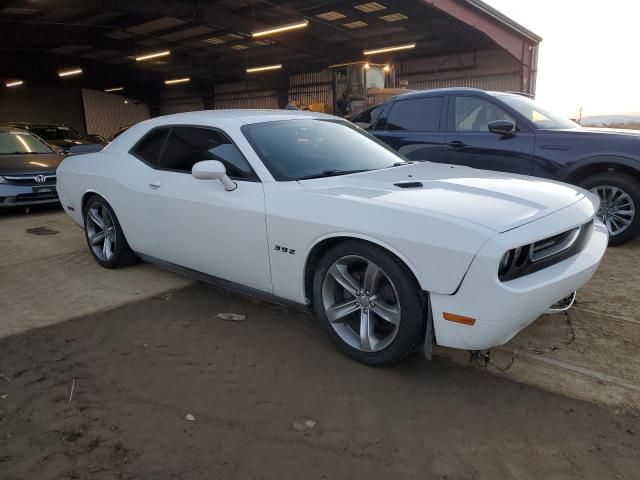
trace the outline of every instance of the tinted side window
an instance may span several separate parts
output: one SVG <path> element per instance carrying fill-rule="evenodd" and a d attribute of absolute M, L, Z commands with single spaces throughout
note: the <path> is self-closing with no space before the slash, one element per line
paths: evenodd
<path fill-rule="evenodd" d="M 456 132 L 489 132 L 488 124 L 497 120 L 509 120 L 516 124 L 515 120 L 501 109 L 488 101 L 474 97 L 459 96 L 455 98 L 454 121 L 454 128 Z"/>
<path fill-rule="evenodd" d="M 168 134 L 171 128 L 156 128 L 148 133 L 132 148 L 131 153 L 148 163 L 155 166 L 158 162 Z"/>
<path fill-rule="evenodd" d="M 383 106 L 382 105 L 369 109 L 352 118 L 351 122 L 357 125 L 366 130 L 370 129 L 374 126 L 383 110 Z"/>
<path fill-rule="evenodd" d="M 442 105 L 442 97 L 428 97 L 398 101 L 393 104 L 387 118 L 387 130 L 401 130 L 431 132 L 439 131 Z"/>
<path fill-rule="evenodd" d="M 204 160 L 217 160 L 223 163 L 230 177 L 249 179 L 256 178 L 249 164 L 234 144 L 221 133 L 210 129 L 193 127 L 173 127 L 167 141 L 158 165 L 159 168 L 167 169 L 190 173 L 194 164 Z"/>

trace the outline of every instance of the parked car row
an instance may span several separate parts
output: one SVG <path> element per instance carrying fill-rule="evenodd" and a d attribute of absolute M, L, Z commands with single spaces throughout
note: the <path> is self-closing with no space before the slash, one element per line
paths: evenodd
<path fill-rule="evenodd" d="M 390 365 L 422 345 L 429 356 L 433 344 L 476 351 L 502 345 L 559 301 L 565 309 L 596 270 L 607 246 L 608 230 L 596 216 L 600 202 L 596 194 L 565 184 L 531 177 L 428 162 L 411 162 L 406 158 L 420 149 L 442 152 L 436 141 L 411 140 L 410 130 L 382 129 L 390 138 L 407 141 L 394 150 L 346 120 L 315 112 L 218 110 L 159 117 L 133 126 L 100 152 L 66 157 L 57 170 L 60 199 L 67 214 L 83 228 L 88 248 L 97 263 L 106 268 L 123 268 L 141 259 L 204 280 L 275 301 L 302 305 L 314 310 L 331 339 L 347 356 L 369 365 Z M 473 126 L 478 122 L 502 122 L 500 138 L 524 141 L 526 135 L 539 135 L 526 123 L 508 128 L 505 120 L 478 112 L 454 118 L 455 124 Z M 398 100 L 382 106 L 373 131 L 382 117 L 390 127 Z M 464 137 L 459 141 L 470 145 L 476 140 Z M 442 96 L 440 109 L 451 100 Z"/>
<path fill-rule="evenodd" d="M 81 135 L 71 127 L 65 125 L 21 122 L 11 122 L 5 127 L 0 127 L 0 207 L 30 207 L 35 205 L 59 203 L 56 187 L 56 169 L 64 156 L 98 151 L 129 127 L 119 128 L 107 141 L 102 136 L 93 134 Z"/>
<path fill-rule="evenodd" d="M 80 135 L 76 130 L 69 126 L 61 124 L 29 123 L 31 122 L 10 122 L 7 126 L 28 131 L 42 139 L 50 145 L 56 148 L 56 150 L 65 155 L 69 153 L 69 149 L 75 146 L 80 145 L 97 144 L 106 145 L 107 141 L 102 136 L 95 134 Z"/>
<path fill-rule="evenodd" d="M 58 202 L 58 197 L 56 187 L 56 170 L 64 157 L 40 138 L 25 130 L 9 127 L 0 127 L 0 207 L 30 206 L 41 204 L 54 204 Z"/>

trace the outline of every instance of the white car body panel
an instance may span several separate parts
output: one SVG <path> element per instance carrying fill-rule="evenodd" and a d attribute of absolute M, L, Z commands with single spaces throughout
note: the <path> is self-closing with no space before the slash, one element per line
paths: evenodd
<path fill-rule="evenodd" d="M 586 283 L 597 267 L 606 247 L 607 233 L 596 219 L 587 249 L 558 264 L 510 282 L 500 282 L 497 273 L 501 257 L 507 250 L 543 239 L 591 221 L 597 208 L 597 199 L 580 188 L 533 178 L 481 171 L 464 167 L 425 163 L 315 180 L 276 182 L 240 130 L 244 124 L 303 118 L 336 118 L 322 114 L 270 111 L 208 111 L 174 115 L 145 121 L 129 129 L 99 153 L 67 157 L 57 171 L 60 200 L 70 216 L 82 227 L 82 199 L 89 191 L 102 195 L 115 211 L 131 248 L 137 253 L 270 294 L 292 302 L 306 303 L 311 294 L 305 290 L 305 271 L 309 255 L 320 242 L 337 237 L 359 238 L 381 246 L 402 260 L 413 273 L 422 290 L 429 293 L 437 343 L 447 346 L 477 350 L 504 343 L 558 300 Z M 147 131 L 161 125 L 189 125 L 219 128 L 231 138 L 257 173 L 260 182 L 238 181 L 238 189 L 226 192 L 219 181 L 198 180 L 188 174 L 154 169 L 128 152 Z M 453 323 L 442 318 L 445 311 L 478 319 L 474 326 Z M 422 187 L 403 189 L 393 184 L 404 182 L 422 182 Z"/>

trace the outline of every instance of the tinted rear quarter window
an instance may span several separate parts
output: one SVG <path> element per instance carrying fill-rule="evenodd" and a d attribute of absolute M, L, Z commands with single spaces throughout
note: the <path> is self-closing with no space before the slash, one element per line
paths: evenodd
<path fill-rule="evenodd" d="M 400 130 L 430 132 L 435 132 L 440 130 L 440 123 L 442 104 L 442 97 L 424 97 L 422 98 L 410 99 L 398 101 L 393 104 L 387 118 L 387 130 Z"/>
<path fill-rule="evenodd" d="M 240 151 L 225 135 L 218 131 L 206 128 L 190 127 L 178 127 L 172 128 L 161 155 L 158 168 L 190 173 L 195 163 L 207 160 L 216 160 L 222 162 L 225 166 L 227 173 L 230 177 L 244 179 L 255 178 L 252 169 Z"/>
<path fill-rule="evenodd" d="M 140 159 L 152 165 L 157 165 L 159 158 L 164 146 L 170 128 L 157 128 L 147 133 L 132 149 L 131 152 Z"/>

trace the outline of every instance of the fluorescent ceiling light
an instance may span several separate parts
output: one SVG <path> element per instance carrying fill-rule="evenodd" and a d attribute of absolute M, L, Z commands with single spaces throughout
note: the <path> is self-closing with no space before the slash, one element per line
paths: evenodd
<path fill-rule="evenodd" d="M 167 80 L 165 82 L 166 85 L 170 85 L 177 84 L 186 83 L 190 82 L 190 77 L 185 77 L 183 78 L 179 78 L 175 79 Z"/>
<path fill-rule="evenodd" d="M 343 24 L 343 26 L 350 29 L 354 29 L 366 27 L 368 25 L 366 22 L 360 21 L 356 21 L 352 22 Z"/>
<path fill-rule="evenodd" d="M 390 52 L 402 50 L 406 50 L 415 48 L 416 44 L 412 43 L 410 44 L 400 45 L 368 50 L 363 51 L 363 55 L 373 55 L 377 54 Z"/>
<path fill-rule="evenodd" d="M 171 54 L 171 50 L 164 50 L 166 51 L 157 52 L 144 55 L 136 57 L 135 60 L 138 61 L 144 61 L 162 57 L 167 56 Z"/>
<path fill-rule="evenodd" d="M 304 21 L 282 26 L 255 32 L 251 35 L 254 37 L 259 37 L 266 36 L 282 32 L 303 28 L 307 27 L 309 23 L 308 20 L 304 20 Z"/>
<path fill-rule="evenodd" d="M 316 17 L 320 18 L 327 21 L 333 21 L 347 17 L 345 15 L 339 12 L 335 11 L 328 11 L 328 12 L 317 14 Z"/>
<path fill-rule="evenodd" d="M 278 70 L 282 68 L 282 64 L 278 64 L 276 65 L 272 65 L 256 67 L 247 68 L 245 73 L 253 73 L 265 71 Z"/>
<path fill-rule="evenodd" d="M 401 13 L 394 13 L 396 14 L 391 14 L 382 16 L 379 18 L 387 22 L 393 22 L 407 19 L 408 17 L 405 15 Z"/>
<path fill-rule="evenodd" d="M 84 73 L 82 72 L 84 71 L 80 68 L 76 68 L 78 69 L 67 70 L 65 71 L 61 71 L 58 73 L 59 77 L 64 77 L 76 75 Z"/>
<path fill-rule="evenodd" d="M 366 13 L 368 13 L 385 9 L 388 7 L 376 2 L 371 2 L 369 3 L 362 4 L 355 6 L 354 7 L 354 8 Z"/>
<path fill-rule="evenodd" d="M 116 92 L 123 91 L 124 89 L 124 87 L 116 87 L 112 88 L 108 88 L 103 91 L 108 93 L 111 92 Z"/>
<path fill-rule="evenodd" d="M 14 81 L 8 82 L 4 85 L 9 88 L 18 86 L 23 85 L 24 82 L 20 80 L 18 80 Z"/>

